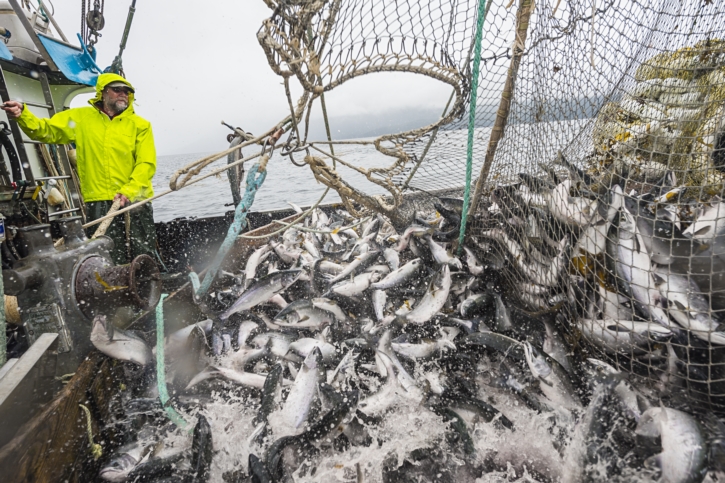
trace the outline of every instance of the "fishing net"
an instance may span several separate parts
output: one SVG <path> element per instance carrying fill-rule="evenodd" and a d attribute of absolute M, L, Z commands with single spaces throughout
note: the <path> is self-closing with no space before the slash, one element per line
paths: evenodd
<path fill-rule="evenodd" d="M 295 107 L 297 135 L 288 141 L 287 152 L 303 152 L 317 179 L 338 191 L 349 209 L 380 211 L 403 225 L 411 216 L 402 194 L 413 191 L 434 194 L 466 187 L 467 132 L 473 128 L 473 191 L 478 174 L 482 196 L 476 197 L 466 236 L 479 255 L 497 267 L 509 299 L 531 311 L 562 310 L 557 320 L 580 358 L 595 357 L 642 378 L 665 395 L 686 394 L 689 399 L 725 411 L 725 344 L 719 339 L 725 308 L 725 224 L 725 205 L 721 200 L 725 170 L 725 6 L 722 2 L 666 0 L 612 0 L 572 1 L 488 0 L 485 10 L 475 122 L 469 127 L 473 52 L 479 3 L 473 0 L 392 1 L 348 0 L 264 0 L 274 11 L 257 35 L 273 70 L 287 80 L 295 77 L 306 91 Z M 418 129 L 376 138 L 375 148 L 392 158 L 390 167 L 366 170 L 350 165 L 390 192 L 390 197 L 370 196 L 351 187 L 324 157 L 327 147 L 307 144 L 310 107 L 321 95 L 356 76 L 385 71 L 409 72 L 428 76 L 451 85 L 451 101 L 438 122 Z"/>

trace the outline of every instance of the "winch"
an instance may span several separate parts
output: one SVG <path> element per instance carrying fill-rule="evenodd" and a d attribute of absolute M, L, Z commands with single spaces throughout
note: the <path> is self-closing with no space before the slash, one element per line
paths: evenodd
<path fill-rule="evenodd" d="M 44 333 L 59 333 L 58 365 L 72 372 L 92 348 L 90 340 L 91 320 L 102 313 L 121 325 L 130 321 L 142 311 L 154 307 L 159 301 L 161 290 L 160 274 L 155 262 L 147 255 L 138 256 L 128 265 L 114 266 L 109 253 L 114 241 L 104 236 L 89 240 L 84 233 L 80 217 L 68 217 L 46 224 L 39 224 L 16 229 L 14 243 L 21 258 L 11 269 L 2 271 L 6 294 L 17 296 L 25 334 L 30 345 Z M 63 237 L 64 243 L 56 248 L 53 237 Z"/>

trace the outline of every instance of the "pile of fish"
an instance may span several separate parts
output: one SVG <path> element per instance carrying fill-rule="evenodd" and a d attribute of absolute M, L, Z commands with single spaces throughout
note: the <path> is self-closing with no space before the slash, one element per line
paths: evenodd
<path fill-rule="evenodd" d="M 302 226 L 293 226 L 254 251 L 237 273 L 222 273 L 218 289 L 200 301 L 210 317 L 167 336 L 163 346 L 170 402 L 160 405 L 155 363 L 157 351 L 142 335 L 117 329 L 102 315 L 93 320 L 92 342 L 99 351 L 122 362 L 128 376 L 115 419 L 105 424 L 126 429 L 98 475 L 104 481 L 188 481 L 261 482 L 292 481 L 442 481 L 646 481 L 693 482 L 725 476 L 725 425 L 711 413 L 698 418 L 665 402 L 658 390 L 642 385 L 605 361 L 584 355 L 571 340 L 569 328 L 575 325 L 586 339 L 608 352 L 661 362 L 671 380 L 683 365 L 671 364 L 672 341 L 681 336 L 706 347 L 713 321 L 693 315 L 692 300 L 684 299 L 679 318 L 672 315 L 677 279 L 655 270 L 649 250 L 660 250 L 650 228 L 647 242 L 637 221 L 648 208 L 649 198 L 626 197 L 617 187 L 606 195 L 574 196 L 575 183 L 530 178 L 518 185 L 496 188 L 483 224 L 487 227 L 458 252 L 453 252 L 461 221 L 461 200 L 441 199 L 401 234 L 380 216 L 354 220 L 347 212 L 314 210 Z M 628 283 L 612 283 L 602 268 L 613 255 L 616 273 Z M 692 226 L 700 237 L 706 216 L 701 214 Z M 570 275 L 571 257 L 585 258 Z M 641 277 L 651 277 L 652 285 L 640 291 Z M 511 269 L 521 277 L 512 287 Z"/>
<path fill-rule="evenodd" d="M 541 179 L 521 173 L 521 183 L 494 189 L 478 241 L 481 247 L 504 254 L 508 262 L 505 269 L 510 275 L 512 292 L 518 294 L 518 300 L 531 310 L 540 310 L 563 302 L 567 309 L 561 312 L 559 320 L 575 337 L 582 337 L 598 350 L 616 359 L 618 364 L 659 384 L 662 392 L 669 394 L 686 388 L 690 397 L 721 406 L 725 406 L 725 327 L 722 323 L 725 306 L 725 203 L 716 197 L 705 203 L 699 202 L 690 189 L 677 185 L 674 173 L 668 171 L 656 184 L 639 186 L 643 193 L 632 190 L 624 194 L 625 180 L 606 190 L 595 190 L 596 181 L 560 156 L 560 161 L 570 170 L 570 177 L 562 182 L 553 171 Z"/>

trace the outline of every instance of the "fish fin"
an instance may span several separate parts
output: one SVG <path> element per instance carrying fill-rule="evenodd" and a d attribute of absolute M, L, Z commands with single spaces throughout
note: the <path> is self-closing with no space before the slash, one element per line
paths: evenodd
<path fill-rule="evenodd" d="M 687 309 L 682 303 L 676 300 L 672 302 L 678 309 L 682 311 L 686 311 Z"/>
<path fill-rule="evenodd" d="M 625 327 L 615 323 L 615 324 L 606 325 L 605 328 L 610 331 L 620 333 L 626 333 L 631 332 L 630 330 Z"/>
<path fill-rule="evenodd" d="M 650 272 L 652 277 L 655 282 L 656 286 L 657 285 L 663 284 L 666 280 L 655 272 Z"/>
<path fill-rule="evenodd" d="M 711 230 L 711 225 L 707 225 L 703 227 L 692 233 L 693 236 L 700 236 L 705 234 Z"/>
<path fill-rule="evenodd" d="M 637 393 L 636 397 L 637 405 L 641 413 L 643 413 L 652 407 L 652 405 L 649 400 L 648 400 L 643 396 Z"/>

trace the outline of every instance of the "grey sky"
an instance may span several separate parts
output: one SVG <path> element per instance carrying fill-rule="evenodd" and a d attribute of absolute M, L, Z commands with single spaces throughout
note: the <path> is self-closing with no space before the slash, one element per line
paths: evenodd
<path fill-rule="evenodd" d="M 159 154 L 204 152 L 225 149 L 228 130 L 220 125 L 221 119 L 255 133 L 263 132 L 289 113 L 281 79 L 271 71 L 255 36 L 263 20 L 271 15 L 271 10 L 260 0 L 220 0 L 211 3 L 162 0 L 139 0 L 124 59 L 126 76 L 137 88 L 136 111 L 152 122 Z M 351 117 L 359 116 L 361 125 L 386 113 L 394 113 L 398 117 L 418 117 L 422 111 L 433 113 L 441 111 L 451 91 L 449 86 L 420 75 L 388 73 L 369 75 L 352 80 L 327 94 L 328 110 L 332 118 L 343 116 L 349 126 Z M 98 44 L 98 64 L 103 68 L 109 65 L 117 53 L 130 1 L 108 0 L 105 6 L 106 25 Z M 55 0 L 56 18 L 67 37 L 77 44 L 76 34 L 80 28 L 80 0 Z M 83 105 L 85 98 L 76 100 L 73 105 Z"/>

